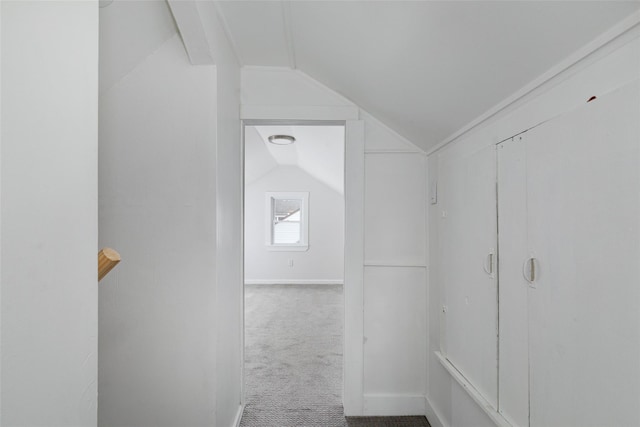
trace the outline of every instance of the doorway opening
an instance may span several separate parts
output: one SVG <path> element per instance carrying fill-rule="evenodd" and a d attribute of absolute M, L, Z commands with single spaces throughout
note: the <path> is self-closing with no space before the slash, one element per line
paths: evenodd
<path fill-rule="evenodd" d="M 244 122 L 244 131 L 244 383 L 245 409 L 240 426 L 289 425 L 294 419 L 297 425 L 341 425 L 345 422 L 342 402 L 343 386 L 345 202 L 345 122 L 309 122 L 301 123 L 263 122 Z"/>

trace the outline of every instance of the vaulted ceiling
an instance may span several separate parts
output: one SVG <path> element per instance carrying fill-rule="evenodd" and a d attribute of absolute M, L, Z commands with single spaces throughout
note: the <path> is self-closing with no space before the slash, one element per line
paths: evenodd
<path fill-rule="evenodd" d="M 545 72 L 640 8 L 639 1 L 481 1 L 323 0 L 261 1 L 218 1 L 218 10 L 241 65 L 275 66 L 298 69 L 349 99 L 423 149 L 428 150 Z M 117 0 L 100 11 L 101 91 L 117 82 L 147 55 L 177 32 L 166 0 Z"/>
<path fill-rule="evenodd" d="M 170 10 L 165 0 L 143 1 L 126 1 L 120 0 L 105 4 L 100 8 L 99 57 L 99 85 L 101 93 L 108 89 L 129 73 L 147 56 L 178 31 Z"/>
<path fill-rule="evenodd" d="M 350 99 L 423 149 L 427 149 L 441 141 L 540 75 L 638 9 L 640 3 L 619 1 L 236 1 L 220 1 L 220 10 L 242 65 L 275 66 L 297 68 Z"/>
<path fill-rule="evenodd" d="M 245 126 L 245 183 L 249 185 L 279 166 L 296 166 L 340 194 L 344 192 L 344 126 L 273 126 Z M 272 135 L 290 135 L 297 139 L 294 144 L 288 145 L 276 145 L 269 143 L 268 138 Z"/>

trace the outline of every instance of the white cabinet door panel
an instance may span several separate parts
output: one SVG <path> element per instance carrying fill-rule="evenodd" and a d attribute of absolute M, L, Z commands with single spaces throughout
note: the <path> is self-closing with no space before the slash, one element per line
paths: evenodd
<path fill-rule="evenodd" d="M 527 240 L 527 210 L 525 136 L 519 136 L 498 145 L 498 200 L 499 272 L 499 412 L 515 426 L 524 427 L 529 425 L 529 381 L 528 377 L 529 357 L 528 334 L 528 283 L 523 276 L 522 262 L 528 257 Z"/>
<path fill-rule="evenodd" d="M 526 134 L 528 225 L 528 243 L 536 261 L 536 278 L 529 293 L 530 323 L 530 362 L 531 426 L 560 427 L 613 426 L 640 426 L 640 216 L 640 89 L 637 82 L 594 101 L 575 111 L 532 130 Z"/>
<path fill-rule="evenodd" d="M 497 293 L 496 252 L 497 248 L 496 193 L 496 164 L 495 145 L 472 153 L 443 155 L 440 159 L 438 190 L 442 200 L 439 241 L 441 261 L 440 280 L 443 291 L 443 304 L 446 308 L 443 342 L 443 352 L 452 363 L 493 406 L 497 408 Z"/>

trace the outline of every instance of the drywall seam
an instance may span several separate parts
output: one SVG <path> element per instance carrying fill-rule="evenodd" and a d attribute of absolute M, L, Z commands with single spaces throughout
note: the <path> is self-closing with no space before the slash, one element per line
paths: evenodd
<path fill-rule="evenodd" d="M 603 34 L 584 46 L 562 61 L 487 111 L 458 130 L 425 153 L 429 155 L 433 154 L 449 144 L 455 141 L 481 125 L 497 119 L 501 115 L 514 110 L 522 103 L 549 87 L 564 75 L 570 72 L 579 70 L 589 65 L 589 60 L 597 53 L 605 51 L 612 51 L 622 46 L 620 45 L 615 46 L 614 42 L 623 38 L 626 34 L 630 34 L 640 28 L 640 11 L 633 14 Z M 623 44 L 629 41 L 622 40 Z"/>

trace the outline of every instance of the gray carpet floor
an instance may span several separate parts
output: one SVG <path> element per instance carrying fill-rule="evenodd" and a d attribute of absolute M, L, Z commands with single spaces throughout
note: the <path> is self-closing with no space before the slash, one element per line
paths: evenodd
<path fill-rule="evenodd" d="M 342 384 L 343 306 L 342 285 L 247 285 L 245 289 L 245 377 L 246 405 L 240 427 L 429 427 L 425 417 L 344 417 L 341 396 Z"/>

